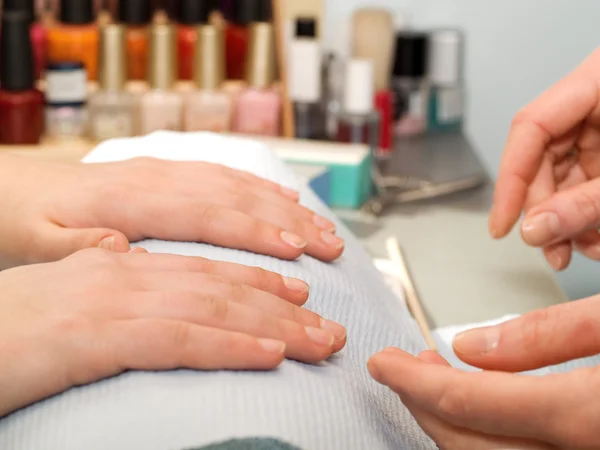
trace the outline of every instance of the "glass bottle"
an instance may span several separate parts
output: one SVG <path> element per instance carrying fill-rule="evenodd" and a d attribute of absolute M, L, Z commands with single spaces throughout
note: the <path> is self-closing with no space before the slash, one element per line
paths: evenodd
<path fill-rule="evenodd" d="M 125 90 L 125 86 L 127 78 L 127 62 L 126 29 L 123 25 L 111 24 L 102 28 L 100 44 L 100 58 L 99 89 L 89 100 L 90 130 L 91 137 L 98 141 L 116 138 L 128 137 L 136 135 L 137 97 Z"/>
<path fill-rule="evenodd" d="M 61 0 L 60 23 L 50 28 L 47 33 L 48 47 L 47 60 L 52 63 L 71 62 L 83 62 L 85 66 L 90 80 L 96 80 L 98 70 L 98 30 L 94 18 L 94 10 L 92 0 Z"/>
<path fill-rule="evenodd" d="M 253 23 L 250 29 L 250 45 L 246 70 L 246 81 L 249 88 L 238 96 L 236 108 L 235 130 L 239 133 L 272 136 L 279 136 L 281 125 L 281 98 L 279 92 L 272 87 L 275 77 L 274 32 L 272 24 L 262 23 Z"/>
<path fill-rule="evenodd" d="M 34 69 L 34 61 L 30 30 L 30 18 L 26 12 L 20 11 L 6 11 L 2 16 L 0 43 L 0 144 L 38 144 L 44 131 L 44 94 L 35 88 Z"/>
<path fill-rule="evenodd" d="M 174 26 L 167 24 L 155 24 L 151 31 L 148 79 L 150 90 L 142 95 L 140 102 L 140 131 L 142 135 L 161 130 L 181 131 L 183 118 L 183 100 L 182 95 L 174 91 L 177 67 L 176 52 L 176 36 Z"/>
<path fill-rule="evenodd" d="M 232 100 L 231 95 L 222 90 L 225 74 L 224 34 L 221 28 L 213 25 L 203 25 L 197 28 L 198 35 L 196 50 L 194 78 L 197 90 L 192 92 L 186 97 L 184 125 L 186 131 L 201 131 L 224 132 L 230 130 L 232 109 Z"/>

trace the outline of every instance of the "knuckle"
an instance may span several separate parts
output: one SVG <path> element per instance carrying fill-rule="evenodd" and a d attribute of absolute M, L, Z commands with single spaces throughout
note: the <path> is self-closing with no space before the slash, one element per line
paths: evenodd
<path fill-rule="evenodd" d="M 167 342 L 176 351 L 170 352 L 170 358 L 173 358 L 169 365 L 178 366 L 181 361 L 181 355 L 184 353 L 183 350 L 189 347 L 192 339 L 191 325 L 185 322 L 174 322 L 170 328 L 170 333 Z"/>
<path fill-rule="evenodd" d="M 214 271 L 214 262 L 204 258 L 191 256 L 184 256 L 184 264 L 186 268 L 189 272 L 206 273 L 210 273 Z"/>
<path fill-rule="evenodd" d="M 223 323 L 227 321 L 229 313 L 230 306 L 228 301 L 224 299 L 220 298 L 213 297 L 205 298 L 205 307 L 207 311 L 208 316 L 214 321 L 219 323 Z"/>
<path fill-rule="evenodd" d="M 523 316 L 523 320 L 521 328 L 522 332 L 522 344 L 525 350 L 529 353 L 539 351 L 541 346 L 546 346 L 550 337 L 554 335 L 553 330 L 557 325 L 553 320 L 553 315 L 549 309 L 542 309 L 540 310 L 534 311 Z"/>
<path fill-rule="evenodd" d="M 600 219 L 600 198 L 596 198 L 588 193 L 586 192 L 579 192 L 574 198 L 573 200 L 578 212 L 579 212 L 585 221 L 585 225 L 589 225 L 591 223 L 597 223 Z"/>
<path fill-rule="evenodd" d="M 278 282 L 276 275 L 260 267 L 253 267 L 249 269 L 253 285 L 258 289 L 264 291 L 268 291 L 271 286 L 275 286 Z"/>
<path fill-rule="evenodd" d="M 439 400 L 438 405 L 439 410 L 444 416 L 458 418 L 468 417 L 469 409 L 468 407 L 469 403 L 465 390 L 457 385 L 448 385 L 444 390 Z"/>
<path fill-rule="evenodd" d="M 219 206 L 212 204 L 203 205 L 199 213 L 199 220 L 203 227 L 210 228 L 217 222 L 221 214 L 222 210 Z"/>

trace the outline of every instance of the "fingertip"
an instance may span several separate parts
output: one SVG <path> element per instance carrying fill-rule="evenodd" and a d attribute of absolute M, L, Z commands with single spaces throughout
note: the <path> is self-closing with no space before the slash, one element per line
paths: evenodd
<path fill-rule="evenodd" d="M 118 232 L 113 232 L 115 233 L 101 239 L 98 244 L 98 248 L 113 252 L 120 253 L 126 253 L 130 251 L 130 244 L 128 239 L 123 234 Z"/>

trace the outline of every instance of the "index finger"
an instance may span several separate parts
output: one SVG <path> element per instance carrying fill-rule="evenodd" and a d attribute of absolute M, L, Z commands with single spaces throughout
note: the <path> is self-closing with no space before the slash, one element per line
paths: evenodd
<path fill-rule="evenodd" d="M 428 411 L 456 426 L 494 435 L 539 440 L 569 447 L 576 447 L 581 441 L 599 437 L 584 434 L 598 428 L 589 419 L 595 419 L 595 414 L 590 411 L 590 393 L 594 388 L 591 377 L 592 369 L 582 369 L 571 373 L 538 377 L 495 372 L 483 372 L 469 373 L 441 365 L 425 363 L 409 355 L 404 356 L 382 353 L 372 358 L 369 363 L 371 372 L 376 380 Z"/>
<path fill-rule="evenodd" d="M 543 157 L 550 143 L 563 135 L 581 122 L 593 111 L 598 99 L 598 86 L 592 73 L 600 73 L 600 52 L 597 51 L 573 72 L 547 91 L 517 114 L 512 123 L 502 160 L 494 197 L 494 207 L 490 221 L 490 228 L 493 236 L 499 238 L 507 235 L 518 220 L 526 201 L 529 187 L 535 178 L 541 165 Z"/>

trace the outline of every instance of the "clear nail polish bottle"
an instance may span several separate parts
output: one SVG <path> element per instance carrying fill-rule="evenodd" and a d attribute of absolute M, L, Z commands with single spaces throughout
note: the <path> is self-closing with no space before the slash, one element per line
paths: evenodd
<path fill-rule="evenodd" d="M 148 75 L 150 90 L 141 96 L 140 103 L 140 133 L 144 135 L 157 131 L 181 131 L 183 119 L 183 99 L 181 94 L 174 91 L 177 70 L 175 29 L 172 25 L 160 23 L 153 26 L 151 30 L 149 66 Z"/>
<path fill-rule="evenodd" d="M 225 41 L 222 29 L 214 25 L 207 24 L 197 27 L 197 35 L 196 53 L 194 67 L 194 78 L 196 90 L 188 94 L 185 102 L 184 125 L 186 131 L 202 131 L 225 132 L 230 130 L 232 115 L 232 96 L 221 88 L 225 77 Z"/>
<path fill-rule="evenodd" d="M 299 139 L 311 139 L 318 140 L 324 138 L 324 119 L 322 106 L 320 102 L 322 91 L 321 66 L 322 62 L 321 47 L 316 38 L 316 18 L 297 18 L 295 36 L 290 45 L 290 69 L 289 73 L 290 87 L 290 97 L 294 104 L 295 122 L 295 137 Z"/>
<path fill-rule="evenodd" d="M 89 105 L 90 119 L 90 130 L 91 136 L 94 140 L 101 141 L 116 138 L 130 137 L 135 135 L 137 130 L 138 100 L 137 96 L 125 90 L 125 86 L 127 78 L 127 64 L 126 29 L 124 25 L 110 24 L 103 27 L 101 33 L 99 63 L 99 89 L 90 99 Z"/>
<path fill-rule="evenodd" d="M 454 29 L 432 31 L 430 38 L 430 47 L 429 76 L 432 87 L 432 94 L 430 99 L 429 118 L 429 130 L 433 132 L 456 132 L 462 128 L 464 111 L 464 98 L 465 94 L 462 74 L 463 70 L 463 37 L 461 31 Z"/>
<path fill-rule="evenodd" d="M 374 152 L 379 145 L 379 115 L 374 108 L 374 78 L 373 65 L 370 60 L 351 59 L 347 64 L 342 112 L 338 119 L 337 141 L 342 142 L 368 144 Z"/>

